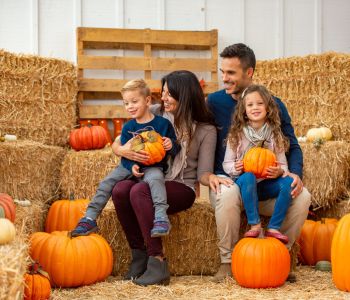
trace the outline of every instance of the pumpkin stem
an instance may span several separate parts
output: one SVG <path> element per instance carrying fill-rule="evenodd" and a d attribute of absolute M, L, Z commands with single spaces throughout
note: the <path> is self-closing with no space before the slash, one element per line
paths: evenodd
<path fill-rule="evenodd" d="M 69 196 L 69 200 L 72 201 L 74 200 L 74 192 L 71 192 Z"/>
<path fill-rule="evenodd" d="M 45 277 L 50 280 L 49 274 L 42 269 L 42 267 L 38 261 L 34 261 L 31 257 L 30 260 L 31 262 L 28 268 L 28 270 L 29 274 L 33 275 L 35 274 L 39 274 Z"/>
<path fill-rule="evenodd" d="M 267 140 L 263 140 L 259 142 L 256 144 L 256 148 L 257 147 L 263 148 L 264 144 L 266 141 Z"/>

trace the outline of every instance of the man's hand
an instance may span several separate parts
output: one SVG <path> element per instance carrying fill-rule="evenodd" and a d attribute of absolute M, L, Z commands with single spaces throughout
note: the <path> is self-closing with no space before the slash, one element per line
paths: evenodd
<path fill-rule="evenodd" d="M 163 141 L 163 146 L 165 151 L 168 151 L 172 149 L 172 142 L 170 138 L 166 137 L 162 137 Z"/>
<path fill-rule="evenodd" d="M 289 172 L 285 172 L 283 176 L 284 177 L 289 176 L 294 179 L 291 185 L 292 189 L 293 187 L 291 194 L 293 199 L 295 198 L 302 192 L 303 188 L 303 183 L 299 176 L 296 174 Z"/>
<path fill-rule="evenodd" d="M 274 179 L 280 177 L 282 174 L 283 176 L 283 170 L 279 165 L 277 166 L 271 166 L 266 169 L 267 178 L 272 179 Z"/>
<path fill-rule="evenodd" d="M 143 176 L 144 174 L 145 173 L 140 173 L 139 170 L 140 170 L 140 166 L 139 166 L 136 164 L 135 163 L 132 167 L 132 173 L 135 177 L 139 177 L 138 178 Z"/>

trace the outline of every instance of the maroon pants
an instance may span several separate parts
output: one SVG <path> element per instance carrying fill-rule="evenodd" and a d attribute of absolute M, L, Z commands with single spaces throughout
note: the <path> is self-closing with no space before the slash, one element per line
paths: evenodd
<path fill-rule="evenodd" d="M 163 251 L 161 238 L 151 238 L 150 234 L 153 227 L 154 215 L 154 209 L 150 190 L 148 184 L 144 182 L 138 182 L 131 180 L 125 180 L 116 184 L 113 190 L 112 195 L 113 202 L 116 210 L 117 216 L 126 235 L 128 243 L 131 249 L 147 249 L 148 256 L 163 256 Z M 168 214 L 173 214 L 191 207 L 195 200 L 195 192 L 187 186 L 181 183 L 173 181 L 166 182 L 167 200 L 169 207 L 167 211 Z"/>

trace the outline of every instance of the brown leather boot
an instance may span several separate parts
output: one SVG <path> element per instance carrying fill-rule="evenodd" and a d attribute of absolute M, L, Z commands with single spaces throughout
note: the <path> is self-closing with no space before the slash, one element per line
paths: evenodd
<path fill-rule="evenodd" d="M 232 272 L 231 263 L 221 263 L 221 264 L 217 272 L 210 281 L 218 283 L 221 282 L 226 278 L 229 277 L 232 277 Z"/>
<path fill-rule="evenodd" d="M 123 280 L 131 280 L 135 279 L 139 277 L 145 272 L 147 267 L 148 257 L 146 250 L 134 249 L 131 250 L 132 254 L 132 260 L 129 266 L 129 270 L 127 272 L 124 276 Z"/>

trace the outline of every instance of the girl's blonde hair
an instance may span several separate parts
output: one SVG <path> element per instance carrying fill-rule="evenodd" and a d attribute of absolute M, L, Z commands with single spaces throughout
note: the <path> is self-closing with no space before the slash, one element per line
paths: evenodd
<path fill-rule="evenodd" d="M 283 134 L 281 128 L 281 123 L 278 106 L 273 97 L 265 87 L 261 85 L 251 85 L 246 88 L 239 99 L 234 113 L 232 119 L 231 127 L 229 131 L 228 140 L 232 149 L 234 149 L 237 147 L 243 133 L 243 127 L 248 126 L 249 124 L 249 120 L 247 116 L 245 106 L 246 108 L 245 100 L 247 95 L 256 92 L 260 95 L 264 102 L 267 111 L 266 120 L 270 127 L 271 128 L 276 148 L 280 151 L 288 151 L 289 147 L 289 141 Z"/>
<path fill-rule="evenodd" d="M 146 82 L 142 79 L 135 79 L 130 81 L 129 81 L 122 87 L 121 92 L 122 96 L 125 92 L 130 91 L 134 91 L 138 90 L 142 96 L 147 97 L 151 95 L 150 89 Z"/>

